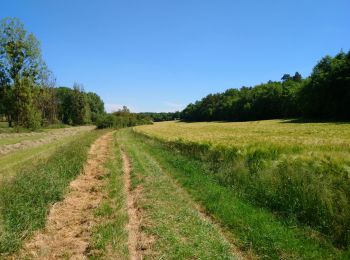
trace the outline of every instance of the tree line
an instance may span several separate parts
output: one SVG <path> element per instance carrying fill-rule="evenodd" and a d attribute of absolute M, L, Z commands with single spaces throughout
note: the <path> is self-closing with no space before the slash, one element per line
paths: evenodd
<path fill-rule="evenodd" d="M 180 119 L 180 111 L 175 111 L 177 112 L 145 112 L 137 113 L 140 115 L 148 118 L 152 121 L 154 122 L 169 121 L 176 120 Z"/>
<path fill-rule="evenodd" d="M 104 103 L 98 95 L 90 92 L 86 93 L 81 85 L 75 83 L 73 88 L 61 87 L 57 87 L 52 73 L 47 67 L 41 56 L 40 43 L 32 33 L 28 33 L 19 19 L 15 18 L 6 18 L 1 20 L 0 29 L 0 119 L 5 117 L 10 127 L 26 128 L 34 130 L 46 125 L 60 123 L 74 125 L 78 125 L 96 122 L 98 117 L 104 113 Z"/>
<path fill-rule="evenodd" d="M 341 51 L 333 57 L 327 55 L 320 60 L 313 69 L 311 74 L 308 78 L 303 79 L 300 73 L 296 72 L 292 77 L 290 74 L 284 74 L 280 81 L 271 81 L 251 87 L 243 87 L 239 89 L 229 89 L 222 93 L 210 94 L 205 97 L 201 100 L 187 106 L 181 113 L 181 119 L 188 121 L 214 121 L 218 120 L 233 121 L 260 120 L 264 119 L 287 118 L 301 118 L 323 120 L 350 120 L 350 51 L 347 53 Z"/>
<path fill-rule="evenodd" d="M 99 129 L 106 128 L 117 128 L 115 129 L 122 128 L 135 126 L 137 125 L 152 124 L 152 119 L 148 116 L 141 113 L 133 113 L 125 106 L 123 106 L 123 108 L 111 113 L 101 115 L 101 116 L 97 118 L 96 125 Z"/>

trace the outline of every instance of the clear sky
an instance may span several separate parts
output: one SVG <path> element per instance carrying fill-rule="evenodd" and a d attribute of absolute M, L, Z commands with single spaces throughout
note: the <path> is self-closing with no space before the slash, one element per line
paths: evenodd
<path fill-rule="evenodd" d="M 44 59 L 57 78 L 58 85 L 72 86 L 74 82 L 82 83 L 86 90 L 98 93 L 105 101 L 107 109 L 110 110 L 124 104 L 128 106 L 134 111 L 175 111 L 208 94 L 223 91 L 228 88 L 238 88 L 244 85 L 249 86 L 270 80 L 279 80 L 283 74 L 298 71 L 304 76 L 308 76 L 316 62 L 323 56 L 327 54 L 333 55 L 342 49 L 347 52 L 350 48 L 350 0 L 166 0 L 36 0 L 0 0 L 0 17 L 19 17 L 28 31 L 33 32 L 41 42 Z"/>

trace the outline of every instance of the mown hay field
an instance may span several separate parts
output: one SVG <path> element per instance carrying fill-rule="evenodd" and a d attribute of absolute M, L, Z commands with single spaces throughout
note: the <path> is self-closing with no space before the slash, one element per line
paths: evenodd
<path fill-rule="evenodd" d="M 221 184 L 232 187 L 242 196 L 248 199 L 254 204 L 268 208 L 284 219 L 295 219 L 297 223 L 312 227 L 340 248 L 349 247 L 350 241 L 350 175 L 350 123 L 307 123 L 284 120 L 267 120 L 247 122 L 211 122 L 187 123 L 173 121 L 135 127 L 135 132 L 157 140 L 165 144 L 169 148 L 200 160 L 207 164 L 210 172 L 216 176 Z"/>
<path fill-rule="evenodd" d="M 43 137 L 43 142 L 33 147 L 29 146 L 19 150 L 15 150 L 6 155 L 0 155 L 0 260 L 19 249 L 23 241 L 31 236 L 34 231 L 44 227 L 48 212 L 52 204 L 62 199 L 67 189 L 68 184 L 80 173 L 87 158 L 90 145 L 105 131 L 93 131 L 94 127 L 77 127 L 69 132 L 57 131 L 50 131 L 49 137 Z M 59 132 L 60 136 L 56 136 Z"/>
<path fill-rule="evenodd" d="M 59 147 L 72 141 L 81 135 L 91 131 L 96 127 L 92 126 L 81 126 L 79 127 L 74 127 L 55 129 L 48 129 L 38 132 L 26 132 L 16 133 L 14 132 L 0 133 L 0 184 L 3 179 L 15 175 L 21 167 L 27 168 L 31 165 L 35 164 L 36 161 L 49 157 Z"/>

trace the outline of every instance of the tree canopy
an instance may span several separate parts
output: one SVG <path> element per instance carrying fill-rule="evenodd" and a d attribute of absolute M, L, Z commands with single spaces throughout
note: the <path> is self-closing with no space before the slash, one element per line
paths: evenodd
<path fill-rule="evenodd" d="M 72 89 L 64 87 L 56 89 L 55 80 L 42 58 L 41 53 L 40 44 L 33 34 L 26 31 L 23 24 L 16 18 L 5 18 L 0 23 L 0 116 L 5 115 L 10 126 L 23 127 L 32 129 L 36 129 L 44 125 L 60 122 L 67 124 L 77 125 L 95 122 L 100 115 L 104 113 L 104 104 L 100 97 L 94 93 L 85 93 L 82 85 L 75 84 Z"/>
<path fill-rule="evenodd" d="M 301 117 L 313 119 L 350 120 L 350 51 L 347 53 L 341 52 L 334 57 L 327 56 L 321 59 L 314 68 L 310 77 L 303 79 L 300 73 L 296 72 L 293 77 L 289 74 L 284 74 L 280 81 L 271 81 L 251 87 L 243 87 L 239 89 L 229 89 L 223 93 L 209 94 L 201 100 L 187 106 L 181 113 L 181 119 L 188 121 L 208 121 L 219 120 L 238 121 L 282 118 Z"/>

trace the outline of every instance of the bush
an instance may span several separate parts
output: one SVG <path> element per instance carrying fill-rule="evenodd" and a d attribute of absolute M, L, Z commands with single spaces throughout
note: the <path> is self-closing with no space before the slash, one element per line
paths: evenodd
<path fill-rule="evenodd" d="M 101 115 L 97 118 L 96 123 L 97 128 L 101 129 L 106 128 L 114 128 L 116 125 L 116 119 L 113 115 L 109 114 L 104 114 L 106 115 Z"/>
<path fill-rule="evenodd" d="M 41 128 L 41 116 L 40 112 L 34 109 L 29 112 L 28 117 L 26 121 L 24 126 L 29 129 L 34 131 L 40 128 Z"/>
<path fill-rule="evenodd" d="M 138 125 L 151 124 L 153 123 L 147 118 L 145 116 L 132 113 L 125 107 L 123 109 L 116 112 L 109 114 L 105 114 L 101 115 L 97 118 L 96 123 L 97 128 L 101 129 L 104 128 L 122 128 L 134 126 Z"/>

